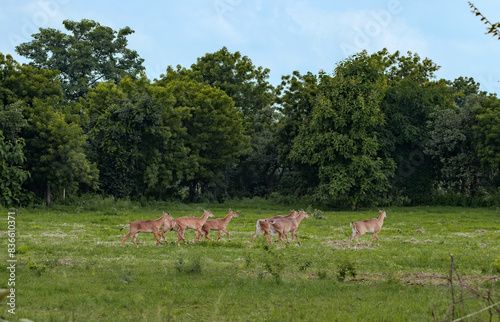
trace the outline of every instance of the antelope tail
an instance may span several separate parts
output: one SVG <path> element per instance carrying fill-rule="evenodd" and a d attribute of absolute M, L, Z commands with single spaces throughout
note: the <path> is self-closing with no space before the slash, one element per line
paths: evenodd
<path fill-rule="evenodd" d="M 121 231 L 126 227 L 130 225 L 129 223 L 125 224 L 120 230 Z"/>

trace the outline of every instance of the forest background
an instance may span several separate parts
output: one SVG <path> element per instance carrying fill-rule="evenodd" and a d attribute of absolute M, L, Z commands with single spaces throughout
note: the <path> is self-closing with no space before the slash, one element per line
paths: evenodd
<path fill-rule="evenodd" d="M 429 204 L 475 206 L 500 205 L 500 101 L 496 94 L 482 91 L 474 79 L 464 76 L 454 80 L 436 79 L 435 72 L 440 68 L 433 61 L 410 52 L 405 54 L 384 50 L 374 53 L 360 52 L 338 63 L 334 71 L 302 74 L 295 72 L 282 76 L 282 83 L 274 87 L 268 80 L 270 70 L 253 64 L 250 58 L 238 52 L 230 52 L 225 46 L 215 53 L 207 53 L 190 66 L 169 67 L 158 79 L 148 80 L 139 52 L 128 48 L 127 36 L 134 32 L 129 26 L 116 31 L 95 21 L 85 19 L 80 21 L 63 21 L 66 32 L 50 28 L 41 28 L 31 41 L 19 44 L 15 51 L 31 62 L 22 66 L 9 55 L 0 55 L 0 203 L 7 207 L 54 201 L 64 203 L 94 195 L 142 201 L 155 200 L 182 200 L 188 202 L 221 202 L 242 198 L 263 197 L 286 203 L 301 198 L 304 203 L 351 208 L 374 205 L 414 205 Z M 498 26 L 489 30 L 496 38 Z"/>

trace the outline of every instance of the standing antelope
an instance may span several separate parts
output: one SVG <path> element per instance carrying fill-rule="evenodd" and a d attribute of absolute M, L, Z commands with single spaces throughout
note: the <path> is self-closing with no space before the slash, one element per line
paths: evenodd
<path fill-rule="evenodd" d="M 203 225 L 201 229 L 205 234 L 205 238 L 211 240 L 208 236 L 210 230 L 218 230 L 218 236 L 217 240 L 218 242 L 221 236 L 221 232 L 223 232 L 227 235 L 228 239 L 229 242 L 230 240 L 230 235 L 226 230 L 226 228 L 228 224 L 232 217 L 239 218 L 239 215 L 230 209 L 228 214 L 227 214 L 225 218 L 221 219 L 217 219 L 207 220 L 205 224 Z"/>
<path fill-rule="evenodd" d="M 187 228 L 194 229 L 197 233 L 193 243 L 197 240 L 195 239 L 201 240 L 202 234 L 201 229 L 206 222 L 209 217 L 215 217 L 209 210 L 205 210 L 201 218 L 191 217 L 181 217 L 176 219 L 176 224 L 178 228 L 177 232 L 178 236 L 177 243 L 179 243 L 182 239 L 186 245 L 186 241 L 184 237 L 184 232 Z"/>
<path fill-rule="evenodd" d="M 137 221 L 129 223 L 123 226 L 120 231 L 124 229 L 125 227 L 129 226 L 129 232 L 124 238 L 120 246 L 122 247 L 125 241 L 134 234 L 132 241 L 137 248 L 138 246 L 135 240 L 139 233 L 144 232 L 153 233 L 157 241 L 158 246 L 160 245 L 161 239 L 158 238 L 158 233 L 160 227 L 168 225 L 169 222 L 174 222 L 175 220 L 170 214 L 163 212 L 162 216 L 155 220 Z"/>
<path fill-rule="evenodd" d="M 349 240 L 349 247 L 350 247 L 353 236 L 356 240 L 358 245 L 360 244 L 358 238 L 366 233 L 372 233 L 373 235 L 372 239 L 368 246 L 370 246 L 375 238 L 377 239 L 377 244 L 379 244 L 378 232 L 381 230 L 386 213 L 385 210 L 379 210 L 380 214 L 379 219 L 375 218 L 356 222 L 351 222 L 350 225 L 352 228 L 353 233 Z"/>
<path fill-rule="evenodd" d="M 272 239 L 274 235 L 274 232 L 278 232 L 279 236 L 277 241 L 281 241 L 286 242 L 282 238 L 287 232 L 291 232 L 292 238 L 290 242 L 294 240 L 294 235 L 299 245 L 301 245 L 297 235 L 296 231 L 303 218 L 307 218 L 310 219 L 310 216 L 303 210 L 301 210 L 296 217 L 283 218 L 275 219 L 270 221 L 271 235 L 269 238 L 269 243 L 271 244 Z M 289 242 L 287 236 L 287 244 Z"/>
<path fill-rule="evenodd" d="M 298 212 L 294 210 L 290 210 L 292 211 L 286 216 L 276 215 L 276 216 L 265 219 L 259 219 L 256 224 L 256 232 L 252 234 L 250 243 L 254 242 L 253 241 L 254 237 L 259 235 L 261 231 L 264 231 L 264 236 L 268 235 L 270 230 L 269 222 L 272 220 L 284 218 L 292 218 L 297 217 L 298 213 Z M 285 235 L 288 240 L 288 237 L 285 233 Z"/>

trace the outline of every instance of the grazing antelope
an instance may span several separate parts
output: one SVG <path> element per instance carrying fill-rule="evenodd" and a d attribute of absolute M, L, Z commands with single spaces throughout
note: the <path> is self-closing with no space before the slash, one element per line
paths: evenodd
<path fill-rule="evenodd" d="M 193 243 L 197 240 L 201 240 L 202 234 L 201 229 L 206 222 L 209 217 L 215 217 L 209 210 L 205 210 L 201 218 L 191 217 L 181 217 L 176 219 L 176 224 L 178 227 L 177 232 L 178 236 L 177 243 L 179 243 L 182 239 L 186 245 L 186 241 L 184 235 L 184 231 L 189 228 L 190 229 L 194 229 L 197 233 Z"/>
<path fill-rule="evenodd" d="M 159 228 L 163 226 L 163 227 L 168 226 L 170 222 L 174 222 L 175 220 L 170 214 L 163 212 L 162 216 L 155 220 L 139 221 L 132 222 L 125 225 L 120 229 L 121 232 L 125 227 L 129 226 L 129 232 L 124 238 L 120 246 L 122 247 L 125 241 L 134 234 L 132 241 L 137 248 L 138 246 L 135 240 L 139 233 L 146 232 L 153 233 L 157 241 L 158 246 L 160 245 L 161 239 L 158 238 Z"/>
<path fill-rule="evenodd" d="M 294 235 L 299 245 L 301 245 L 297 235 L 296 231 L 301 222 L 304 217 L 310 219 L 310 216 L 303 210 L 301 210 L 296 217 L 285 218 L 275 219 L 269 221 L 271 230 L 271 235 L 269 238 L 270 245 L 275 232 L 278 232 L 279 237 L 276 241 L 280 241 L 286 242 L 282 238 L 287 232 L 291 232 L 292 238 L 290 242 L 294 240 Z M 287 244 L 289 242 L 287 236 Z"/>
<path fill-rule="evenodd" d="M 283 216 L 279 215 L 265 219 L 259 219 L 256 224 L 256 232 L 252 234 L 250 243 L 252 243 L 255 236 L 257 236 L 262 232 L 260 231 L 264 231 L 264 236 L 268 235 L 270 230 L 269 221 L 277 219 L 286 218 L 293 218 L 297 216 L 298 212 L 294 210 L 290 210 L 292 211 L 286 216 Z M 288 241 L 288 236 L 285 234 L 287 238 Z"/>
<path fill-rule="evenodd" d="M 352 238 L 356 239 L 358 245 L 360 244 L 358 238 L 359 237 L 367 233 L 372 233 L 373 235 L 372 239 L 368 246 L 370 246 L 375 238 L 377 239 L 377 244 L 379 244 L 378 232 L 381 230 L 386 213 L 385 210 L 379 210 L 380 214 L 379 219 L 375 218 L 356 222 L 351 222 L 350 225 L 352 228 L 353 233 L 349 240 L 349 247 L 351 244 Z"/>
<path fill-rule="evenodd" d="M 239 218 L 239 215 L 230 209 L 228 214 L 227 214 L 225 218 L 221 219 L 217 219 L 207 220 L 205 224 L 203 225 L 201 230 L 205 233 L 205 238 L 211 240 L 208 236 L 210 230 L 218 230 L 218 236 L 217 240 L 218 242 L 221 236 L 221 232 L 223 232 L 227 235 L 228 239 L 229 242 L 230 240 L 230 235 L 226 230 L 226 228 L 228 224 L 232 217 Z"/>

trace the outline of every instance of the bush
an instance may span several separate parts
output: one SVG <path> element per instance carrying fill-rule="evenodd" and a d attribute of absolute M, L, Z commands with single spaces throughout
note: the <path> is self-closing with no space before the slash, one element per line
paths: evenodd
<path fill-rule="evenodd" d="M 352 276 L 350 277 L 354 279 L 357 275 L 356 269 L 354 263 L 348 258 L 344 258 L 339 264 L 338 268 L 337 279 L 340 282 L 344 282 L 347 276 Z"/>
<path fill-rule="evenodd" d="M 183 257 L 180 257 L 175 265 L 175 269 L 176 269 L 178 273 L 189 275 L 194 275 L 201 274 L 202 272 L 201 258 L 197 256 L 192 258 L 192 259 L 187 261 L 185 260 L 185 256 L 181 256 Z"/>

